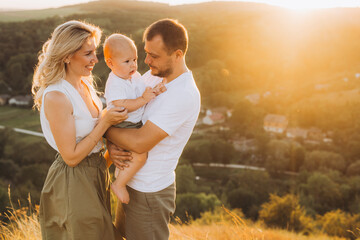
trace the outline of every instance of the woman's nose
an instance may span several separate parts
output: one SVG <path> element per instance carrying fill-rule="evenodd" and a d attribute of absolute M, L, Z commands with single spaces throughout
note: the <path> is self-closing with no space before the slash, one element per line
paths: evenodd
<path fill-rule="evenodd" d="M 96 55 L 97 54 L 95 54 L 93 59 L 91 60 L 95 63 L 98 63 L 98 59 Z"/>

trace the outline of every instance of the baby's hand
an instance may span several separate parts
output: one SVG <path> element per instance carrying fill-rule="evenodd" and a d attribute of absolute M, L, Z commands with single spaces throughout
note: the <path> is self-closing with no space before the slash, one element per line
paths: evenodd
<path fill-rule="evenodd" d="M 142 96 L 142 97 L 146 102 L 147 103 L 156 97 L 156 96 L 153 89 L 150 87 L 146 87 L 146 88 Z"/>
<path fill-rule="evenodd" d="M 166 91 L 167 90 L 164 84 L 162 82 L 158 84 L 153 88 L 153 89 L 156 96 L 157 96 L 162 93 Z"/>

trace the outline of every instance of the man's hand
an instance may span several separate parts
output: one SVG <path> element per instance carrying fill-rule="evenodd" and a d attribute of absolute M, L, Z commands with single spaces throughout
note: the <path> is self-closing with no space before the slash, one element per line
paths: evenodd
<path fill-rule="evenodd" d="M 110 158 L 111 158 L 111 160 L 116 167 L 122 170 L 126 167 L 129 167 L 129 161 L 133 160 L 132 159 L 131 152 L 122 149 L 109 141 L 106 142 L 108 143 L 106 143 Z"/>

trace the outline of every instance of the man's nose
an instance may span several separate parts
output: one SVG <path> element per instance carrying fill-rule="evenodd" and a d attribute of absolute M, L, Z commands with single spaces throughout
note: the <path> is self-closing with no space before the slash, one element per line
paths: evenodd
<path fill-rule="evenodd" d="M 145 64 L 149 65 L 150 62 L 149 57 L 147 54 L 144 61 L 145 63 Z"/>

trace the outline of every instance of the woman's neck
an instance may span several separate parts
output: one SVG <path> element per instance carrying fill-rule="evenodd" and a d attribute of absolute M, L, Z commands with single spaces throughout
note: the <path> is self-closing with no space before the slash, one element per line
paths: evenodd
<path fill-rule="evenodd" d="M 75 76 L 71 74 L 66 74 L 65 79 L 67 81 L 76 89 L 78 90 L 78 91 L 82 89 L 81 76 Z"/>

